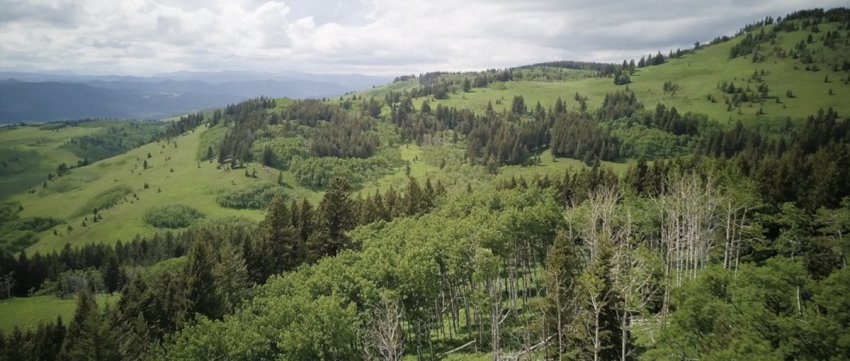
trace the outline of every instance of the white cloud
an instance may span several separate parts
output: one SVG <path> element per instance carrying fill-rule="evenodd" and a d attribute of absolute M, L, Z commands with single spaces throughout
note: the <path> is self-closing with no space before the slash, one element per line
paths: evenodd
<path fill-rule="evenodd" d="M 733 32 L 747 23 L 769 15 L 775 16 L 803 8 L 841 6 L 841 1 L 752 0 L 745 3 L 737 1 L 589 1 L 435 0 L 241 0 L 237 1 L 217 0 L 0 0 L 0 68 L 38 70 L 65 69 L 88 73 L 114 73 L 145 74 L 181 70 L 237 70 L 392 73 L 474 69 L 509 66 L 559 59 L 613 61 L 683 46 Z"/>

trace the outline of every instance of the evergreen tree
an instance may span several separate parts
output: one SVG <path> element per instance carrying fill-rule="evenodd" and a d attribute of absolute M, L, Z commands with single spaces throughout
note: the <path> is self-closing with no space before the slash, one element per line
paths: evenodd
<path fill-rule="evenodd" d="M 411 177 L 410 176 L 405 197 L 405 213 L 408 215 L 415 215 L 419 213 L 424 209 L 422 204 L 424 196 L 423 192 L 415 178 Z"/>
<path fill-rule="evenodd" d="M 355 221 L 351 196 L 351 186 L 344 178 L 335 178 L 327 190 L 320 204 L 317 229 L 310 241 L 310 249 L 314 259 L 335 255 L 341 250 L 350 248 L 351 242 L 345 232 L 353 228 Z"/>
<path fill-rule="evenodd" d="M 4 360 L 13 361 L 24 361 L 28 359 L 29 350 L 23 333 L 18 326 L 15 326 L 5 346 L 5 351 L 2 355 Z"/>
<path fill-rule="evenodd" d="M 301 244 L 305 244 L 313 232 L 315 228 L 315 216 L 313 208 L 311 203 L 304 198 L 300 207 L 298 220 L 299 222 L 297 226 L 300 240 Z"/>
<path fill-rule="evenodd" d="M 118 324 L 115 328 L 118 332 L 118 352 L 122 360 L 128 360 L 139 361 L 144 360 L 151 340 L 147 324 L 143 316 L 140 312 L 136 317 L 131 318 Z"/>
<path fill-rule="evenodd" d="M 107 259 L 102 274 L 103 280 L 106 287 L 107 291 L 111 293 L 116 291 L 120 289 L 121 275 L 121 271 L 119 262 L 117 256 L 112 251 Z"/>
<path fill-rule="evenodd" d="M 247 294 L 247 291 L 251 286 L 247 269 L 243 256 L 228 240 L 222 240 L 219 252 L 219 258 L 218 262 L 215 266 L 214 272 L 216 283 L 216 288 L 222 299 L 223 309 L 224 313 L 230 313 L 234 311 L 236 307 Z"/>
<path fill-rule="evenodd" d="M 199 237 L 193 244 L 188 256 L 186 273 L 189 307 L 188 311 L 190 315 L 199 314 L 215 319 L 221 316 L 222 312 L 221 298 L 216 290 L 216 281 L 213 272 L 215 265 L 215 261 L 211 252 L 210 245 L 208 239 Z"/>
<path fill-rule="evenodd" d="M 62 350 L 56 359 L 66 361 L 113 360 L 118 360 L 119 357 L 109 335 L 112 331 L 100 312 L 92 292 L 87 288 L 78 293 L 77 304 L 75 314 L 63 343 Z"/>
<path fill-rule="evenodd" d="M 302 263 L 305 257 L 303 243 L 298 236 L 292 223 L 293 219 L 282 195 L 278 193 L 269 206 L 267 216 L 261 224 L 259 229 L 260 235 L 258 242 L 254 244 L 255 250 L 254 256 L 260 259 L 261 270 L 259 274 L 260 278 L 255 278 L 255 282 L 263 282 L 268 276 L 293 269 Z"/>

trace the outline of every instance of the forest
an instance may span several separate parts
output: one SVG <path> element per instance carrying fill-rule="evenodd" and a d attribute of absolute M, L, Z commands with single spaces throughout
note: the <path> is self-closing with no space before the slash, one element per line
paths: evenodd
<path fill-rule="evenodd" d="M 0 298 L 3 302 L 45 296 L 76 302 L 72 316 L 0 332 L 0 360 L 742 360 L 846 360 L 850 355 L 850 119 L 843 108 L 826 106 L 798 118 L 773 114 L 805 91 L 776 88 L 778 73 L 760 67 L 766 58 L 790 62 L 808 77 L 815 63 L 834 70 L 831 83 L 816 73 L 817 86 L 838 88 L 850 82 L 850 67 L 842 68 L 839 58 L 808 62 L 809 49 L 846 49 L 850 41 L 850 11 L 842 9 L 802 11 L 749 24 L 734 36 L 619 63 L 563 61 L 473 72 L 438 72 L 401 76 L 387 86 L 331 99 L 254 99 L 180 117 L 160 128 L 148 124 L 115 126 L 94 135 L 71 138 L 65 147 L 98 161 L 148 138 L 154 153 L 118 161 L 124 176 L 141 177 L 151 167 L 169 180 L 137 188 L 112 184 L 93 207 L 81 206 L 73 225 L 58 218 L 28 216 L 29 202 L 7 201 L 0 208 Z M 221 177 L 202 205 L 180 195 L 132 215 L 156 231 L 117 241 L 93 239 L 42 252 L 29 247 L 41 237 L 110 222 L 119 210 L 204 170 Z M 746 63 L 746 74 L 703 86 L 694 98 L 673 102 L 693 88 L 685 77 L 646 84 L 646 76 L 715 47 L 724 61 Z M 56 168 L 39 192 L 49 193 L 63 183 L 55 180 L 110 166 L 88 162 Z M 599 81 L 605 91 L 564 89 L 572 82 Z M 777 45 L 789 32 L 805 40 L 789 50 Z M 167 161 L 180 152 L 192 152 L 182 169 Z M 754 114 L 751 120 L 732 119 L 745 111 Z M 698 110 L 721 111 L 728 121 Z M 687 106 L 696 98 L 704 108 Z"/>

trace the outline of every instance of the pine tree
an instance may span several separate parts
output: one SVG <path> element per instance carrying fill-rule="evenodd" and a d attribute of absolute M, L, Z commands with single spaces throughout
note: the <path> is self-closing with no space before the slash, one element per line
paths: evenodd
<path fill-rule="evenodd" d="M 116 291 L 120 288 L 121 276 L 121 272 L 120 265 L 118 261 L 117 256 L 112 251 L 107 258 L 106 263 L 102 272 L 104 284 L 106 287 L 107 291 L 111 293 Z"/>
<path fill-rule="evenodd" d="M 219 259 L 214 269 L 214 274 L 216 282 L 216 288 L 222 300 L 223 313 L 231 313 L 246 295 L 247 291 L 251 286 L 247 269 L 243 256 L 228 240 L 222 240 L 219 252 Z"/>
<path fill-rule="evenodd" d="M 310 248 L 314 259 L 335 255 L 341 250 L 350 248 L 351 242 L 345 232 L 353 228 L 355 221 L 351 196 L 351 186 L 344 178 L 335 178 L 331 183 L 322 200 L 320 206 L 317 229 L 310 241 Z"/>
<path fill-rule="evenodd" d="M 145 360 L 146 353 L 150 344 L 151 338 L 147 324 L 142 314 L 140 313 L 133 317 L 120 323 L 116 328 L 118 332 L 118 352 L 122 360 L 129 360 L 138 361 Z"/>
<path fill-rule="evenodd" d="M 215 262 L 210 247 L 208 239 L 199 237 L 193 244 L 188 256 L 186 273 L 189 307 L 188 311 L 190 315 L 199 314 L 215 319 L 220 317 L 222 312 L 221 298 L 216 290 L 216 281 L 213 272 L 215 266 Z"/>
<path fill-rule="evenodd" d="M 2 355 L 4 360 L 13 361 L 23 361 L 28 359 L 28 351 L 27 343 L 23 334 L 19 327 L 15 326 L 5 346 L 5 351 Z"/>
<path fill-rule="evenodd" d="M 409 180 L 404 201 L 405 199 L 405 211 L 406 215 L 416 215 L 422 211 L 422 203 L 424 195 L 418 183 L 414 178 L 410 177 Z"/>
<path fill-rule="evenodd" d="M 260 236 L 256 244 L 254 257 L 259 257 L 261 266 L 261 279 L 255 281 L 262 282 L 269 276 L 285 271 L 291 270 L 304 262 L 304 247 L 292 224 L 293 219 L 282 195 L 278 194 L 273 199 L 269 206 L 267 215 L 260 226 Z"/>
<path fill-rule="evenodd" d="M 297 226 L 300 240 L 303 244 L 305 244 L 315 229 L 315 216 L 311 202 L 310 204 L 305 198 L 302 202 L 299 212 L 298 222 Z"/>
<path fill-rule="evenodd" d="M 547 288 L 546 313 L 548 320 L 546 324 L 550 329 L 551 334 L 556 335 L 556 339 L 551 344 L 551 356 L 560 360 L 564 358 L 564 354 L 570 349 L 575 339 L 580 336 L 574 332 L 577 313 L 576 307 L 577 299 L 576 290 L 582 267 L 582 259 L 578 251 L 578 247 L 565 230 L 561 230 L 557 235 L 553 245 L 549 251 L 546 260 L 546 266 L 544 276 Z"/>
<path fill-rule="evenodd" d="M 118 360 L 118 355 L 108 336 L 112 330 L 101 314 L 90 290 L 85 289 L 78 293 L 76 311 L 72 322 L 69 327 L 60 353 L 56 359 L 66 361 L 111 360 Z"/>

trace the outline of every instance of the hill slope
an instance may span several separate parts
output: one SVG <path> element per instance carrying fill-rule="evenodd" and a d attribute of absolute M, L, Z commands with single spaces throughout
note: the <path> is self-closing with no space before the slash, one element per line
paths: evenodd
<path fill-rule="evenodd" d="M 724 122 L 742 122 L 800 119 L 830 107 L 842 114 L 850 114 L 850 64 L 846 61 L 850 50 L 850 34 L 841 22 L 829 22 L 803 27 L 801 21 L 791 21 L 797 26 L 777 28 L 776 24 L 754 27 L 729 40 L 700 48 L 677 57 L 669 58 L 666 50 L 663 54 L 666 59 L 664 64 L 637 68 L 630 77 L 631 83 L 615 86 L 612 73 L 604 77 L 592 76 L 593 71 L 585 71 L 585 77 L 576 76 L 566 80 L 548 80 L 547 72 L 573 70 L 554 68 L 557 64 L 533 66 L 510 69 L 512 81 L 497 81 L 482 87 L 473 87 L 466 94 L 462 89 L 462 79 L 472 79 L 484 73 L 468 73 L 425 77 L 429 83 L 445 83 L 449 90 L 445 99 L 437 99 L 432 95 L 420 98 L 439 104 L 483 111 L 490 102 L 497 111 L 509 108 L 513 96 L 524 96 L 526 105 L 531 107 L 538 102 L 548 108 L 560 97 L 572 108 L 579 108 L 579 102 L 575 100 L 576 93 L 586 98 L 590 110 L 599 107 L 608 93 L 629 88 L 645 104 L 652 107 L 659 103 L 675 107 L 681 112 L 693 112 L 707 115 L 712 119 Z M 725 100 L 732 101 L 733 93 L 718 89 L 725 83 L 757 94 L 759 86 L 767 86 L 768 90 L 763 97 L 760 93 L 755 101 L 741 101 L 730 108 Z M 384 97 L 388 92 L 414 89 L 421 84 L 415 79 L 401 81 L 388 86 L 363 92 L 364 97 Z M 732 49 L 738 47 L 751 35 L 762 33 L 775 35 L 757 44 L 758 50 L 747 54 L 731 57 Z M 665 81 L 675 90 L 665 91 Z M 544 75 L 535 75 L 535 70 Z"/>

